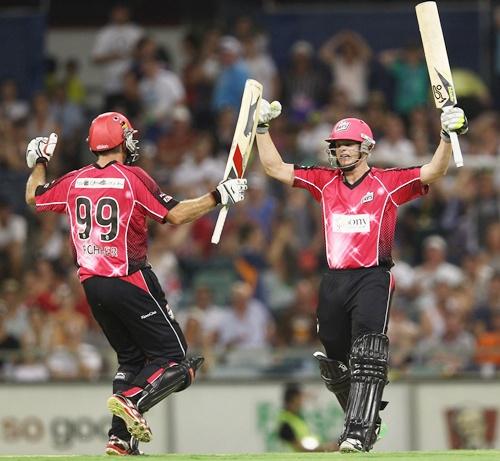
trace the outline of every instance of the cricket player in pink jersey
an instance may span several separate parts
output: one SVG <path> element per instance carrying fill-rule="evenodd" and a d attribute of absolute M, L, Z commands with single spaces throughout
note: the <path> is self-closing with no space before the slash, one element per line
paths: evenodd
<path fill-rule="evenodd" d="M 179 201 L 162 192 L 153 179 L 142 169 L 132 164 L 138 159 L 138 141 L 133 138 L 135 131 L 126 117 L 119 113 L 111 112 L 99 115 L 91 124 L 88 139 L 89 148 L 97 157 L 96 162 L 46 184 L 46 170 L 57 141 L 56 136 L 34 138 L 29 144 L 27 150 L 27 163 L 33 170 L 27 182 L 26 201 L 38 211 L 50 211 L 67 214 L 70 222 L 71 240 L 79 276 L 94 315 L 117 354 L 119 367 L 113 381 L 113 394 L 107 402 L 113 416 L 106 453 L 117 455 L 139 454 L 138 441 L 149 442 L 153 434 L 142 414 L 171 394 L 186 389 L 194 379 L 195 373 L 203 361 L 202 357 L 186 358 L 187 345 L 183 334 L 168 304 L 160 285 L 147 260 L 147 217 L 162 223 L 182 224 L 197 219 L 215 208 L 218 204 L 228 205 L 241 201 L 247 188 L 245 179 L 229 179 L 220 183 L 214 191 L 194 199 Z"/>
<path fill-rule="evenodd" d="M 269 122 L 281 113 L 281 105 L 276 101 L 272 103 L 262 100 L 256 138 L 260 159 L 268 175 L 290 186 L 306 189 L 322 207 L 326 252 L 329 271 L 323 275 L 319 290 L 317 316 L 319 337 L 327 353 L 318 352 L 314 354 L 319 363 L 322 377 L 328 389 L 335 394 L 345 413 L 344 429 L 339 440 L 340 452 L 370 451 L 380 432 L 381 424 L 379 412 L 387 403 L 382 401 L 383 390 L 387 382 L 389 341 L 386 335 L 391 298 L 394 288 L 394 282 L 390 269 L 393 264 L 391 254 L 398 206 L 427 193 L 429 185 L 446 174 L 452 151 L 448 132 L 454 131 L 460 134 L 467 132 L 467 121 L 462 109 L 454 107 L 441 114 L 442 139 L 430 162 L 420 167 L 381 169 L 368 166 L 367 159 L 375 144 L 371 129 L 363 120 L 348 118 L 336 122 L 328 139 L 328 157 L 333 168 L 294 166 L 283 161 L 268 132 Z"/>

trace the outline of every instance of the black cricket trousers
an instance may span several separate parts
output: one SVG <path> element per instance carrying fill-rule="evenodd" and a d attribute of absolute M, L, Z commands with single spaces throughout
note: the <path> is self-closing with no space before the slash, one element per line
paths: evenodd
<path fill-rule="evenodd" d="M 386 333 L 389 317 L 390 305 L 394 288 L 393 278 L 388 268 L 384 267 L 335 270 L 330 270 L 324 274 L 320 283 L 317 314 L 318 324 L 318 334 L 328 357 L 342 362 L 348 366 L 352 343 L 360 336 L 369 333 Z"/>
<path fill-rule="evenodd" d="M 146 361 L 151 361 L 157 359 L 166 359 L 174 361 L 181 361 L 185 358 L 187 345 L 183 334 L 169 307 L 157 278 L 151 268 L 141 269 L 148 291 L 145 291 L 137 286 L 118 278 L 94 277 L 87 279 L 83 283 L 87 298 L 95 318 L 101 327 L 109 342 L 117 354 L 120 367 L 132 368 L 143 367 Z"/>

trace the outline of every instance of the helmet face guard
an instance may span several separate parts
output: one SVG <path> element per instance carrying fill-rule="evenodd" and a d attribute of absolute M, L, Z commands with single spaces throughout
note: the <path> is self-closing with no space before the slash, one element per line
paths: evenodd
<path fill-rule="evenodd" d="M 137 161 L 139 154 L 138 140 L 132 139 L 137 130 L 134 130 L 128 119 L 123 115 L 117 112 L 107 112 L 100 115 L 93 120 L 90 126 L 89 133 L 87 140 L 90 149 L 94 154 L 99 155 L 99 152 L 105 152 L 123 144 L 126 155 L 125 163 L 129 165 Z"/>
<path fill-rule="evenodd" d="M 138 160 L 140 155 L 138 150 L 140 149 L 138 145 L 139 141 L 135 139 L 133 139 L 133 135 L 139 131 L 129 128 L 124 130 L 125 143 L 124 141 L 125 146 L 126 154 L 125 164 L 130 165 L 134 163 Z"/>

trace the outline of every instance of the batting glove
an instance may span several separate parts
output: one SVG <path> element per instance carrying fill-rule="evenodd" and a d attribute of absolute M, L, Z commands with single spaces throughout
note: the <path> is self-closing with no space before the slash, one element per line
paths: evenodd
<path fill-rule="evenodd" d="M 444 110 L 441 114 L 441 125 L 442 129 L 441 134 L 441 138 L 446 142 L 450 143 L 450 139 L 449 132 L 455 132 L 459 135 L 465 134 L 468 130 L 468 121 L 463 110 L 458 107 L 452 107 Z"/>
<path fill-rule="evenodd" d="M 29 143 L 27 147 L 26 154 L 26 161 L 29 168 L 33 168 L 36 164 L 41 163 L 47 164 L 51 159 L 55 149 L 57 142 L 58 137 L 55 133 L 51 133 L 50 137 L 39 137 L 32 139 Z"/>
<path fill-rule="evenodd" d="M 257 133 L 262 134 L 266 133 L 269 128 L 269 122 L 274 119 L 278 117 L 281 113 L 282 107 L 279 101 L 274 101 L 271 103 L 264 99 L 262 99 L 260 104 L 260 108 L 259 117 L 257 128 Z"/>
<path fill-rule="evenodd" d="M 247 189 L 247 179 L 243 178 L 238 178 L 234 179 L 227 179 L 223 181 L 217 186 L 215 191 L 212 193 L 217 203 L 224 205 L 231 205 L 238 202 L 242 201 L 244 198 L 244 193 Z"/>

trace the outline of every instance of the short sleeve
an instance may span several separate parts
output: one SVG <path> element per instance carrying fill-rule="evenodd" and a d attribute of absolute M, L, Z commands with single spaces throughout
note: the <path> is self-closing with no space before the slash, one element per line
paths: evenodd
<path fill-rule="evenodd" d="M 71 172 L 45 185 L 38 186 L 35 192 L 35 206 L 37 212 L 51 211 L 59 213 L 65 213 L 67 204 L 67 199 L 69 188 L 75 175 L 75 172 Z"/>
<path fill-rule="evenodd" d="M 424 185 L 420 180 L 420 167 L 414 167 L 410 168 L 399 168 L 389 169 L 384 171 L 384 183 L 388 189 L 393 201 L 398 205 L 401 205 L 409 201 L 427 194 L 429 189 L 428 185 Z"/>
<path fill-rule="evenodd" d="M 157 184 L 145 171 L 138 167 L 131 167 L 129 171 L 134 173 L 135 180 L 133 185 L 135 198 L 136 203 L 140 206 L 146 215 L 155 220 L 162 223 L 165 222 L 165 218 L 169 211 L 179 203 L 179 202 L 172 197 L 162 192 L 160 188 Z"/>
<path fill-rule="evenodd" d="M 303 167 L 295 165 L 294 168 L 294 178 L 293 187 L 302 188 L 308 190 L 317 201 L 321 201 L 322 195 L 322 191 L 326 184 L 335 178 L 337 174 L 336 170 L 326 168 L 314 167 Z"/>

